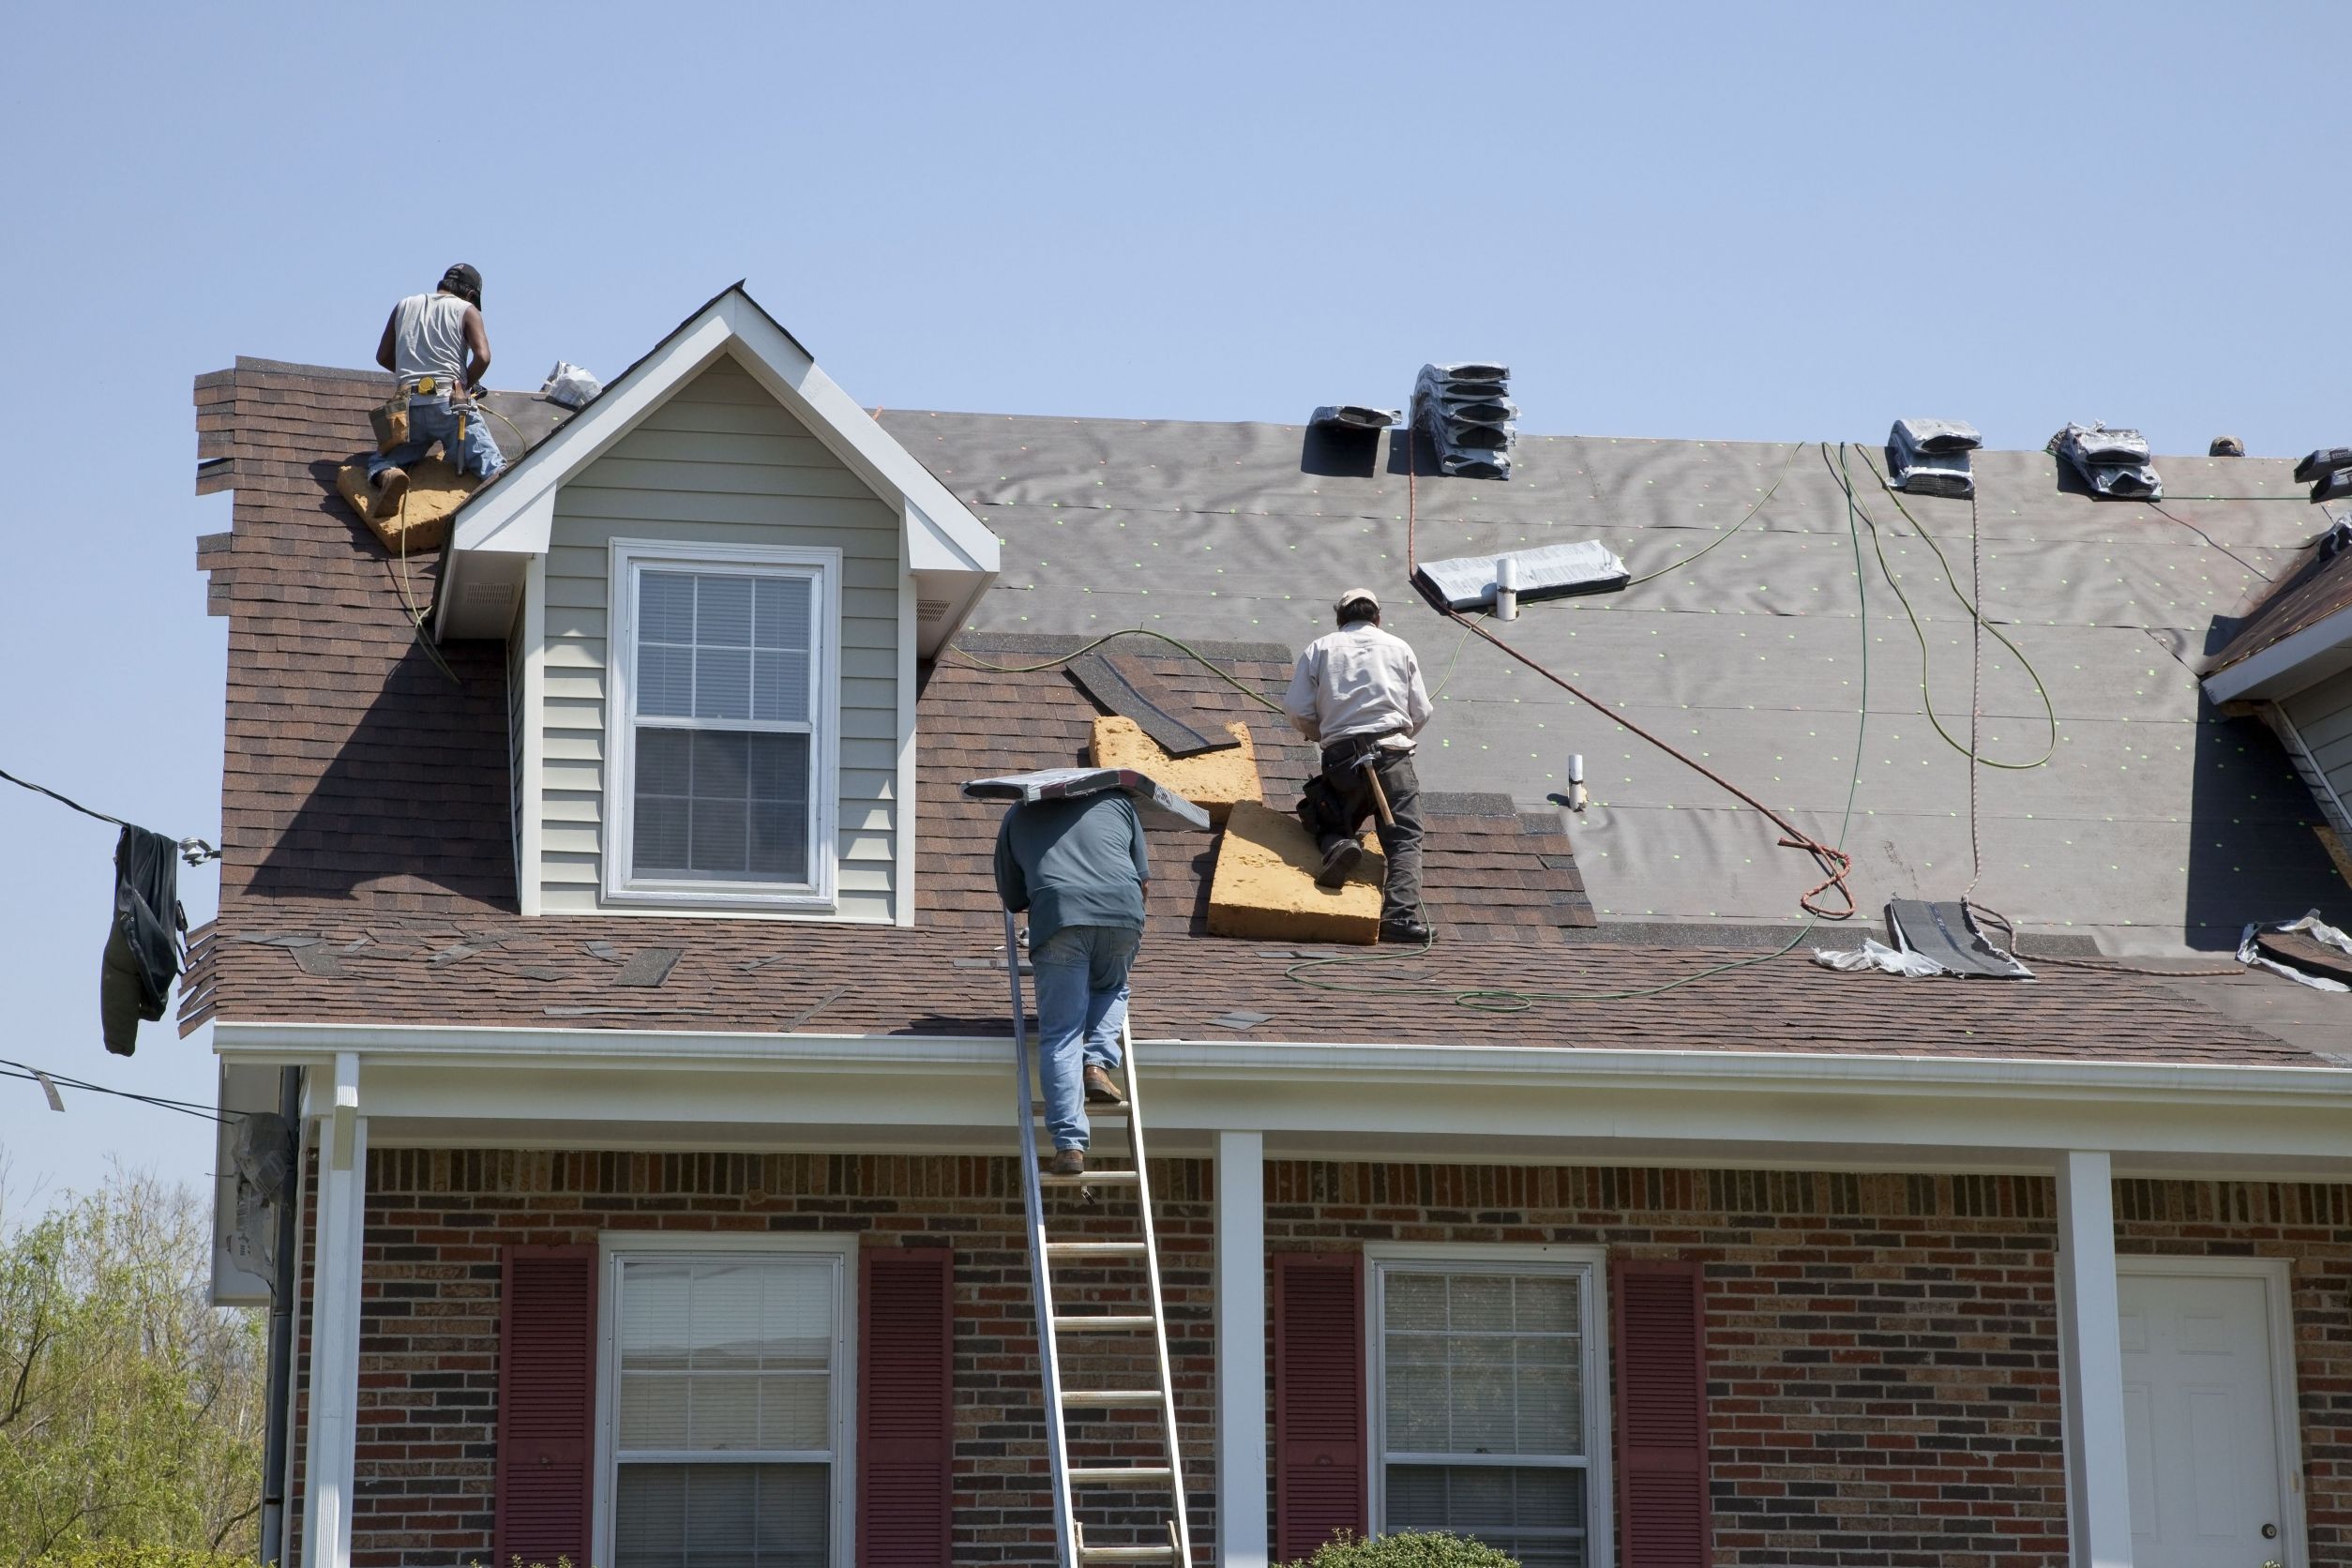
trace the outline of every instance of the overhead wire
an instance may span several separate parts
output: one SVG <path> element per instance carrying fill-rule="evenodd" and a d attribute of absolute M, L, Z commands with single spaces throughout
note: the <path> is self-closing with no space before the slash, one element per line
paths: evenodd
<path fill-rule="evenodd" d="M 191 1102 L 109 1087 L 7 1059 L 0 1059 L 0 1076 L 128 1100 L 226 1124 L 241 1120 L 245 1113 L 219 1114 L 214 1108 Z"/>
<path fill-rule="evenodd" d="M 2194 534 L 2211 548 L 2230 557 L 2258 580 L 2267 583 L 2274 580 L 2270 575 L 2216 540 L 2195 524 L 2168 511 L 2155 500 L 2143 503 L 2158 515 Z M 2175 497 L 2176 501 L 2183 499 L 2209 499 L 2201 497 L 2184 498 Z"/>
<path fill-rule="evenodd" d="M 138 825 L 113 815 L 94 809 L 53 789 L 0 770 L 0 780 L 47 797 L 82 814 L 116 826 L 130 827 Z M 221 851 L 197 837 L 175 840 L 183 859 L 190 867 L 221 857 Z"/>

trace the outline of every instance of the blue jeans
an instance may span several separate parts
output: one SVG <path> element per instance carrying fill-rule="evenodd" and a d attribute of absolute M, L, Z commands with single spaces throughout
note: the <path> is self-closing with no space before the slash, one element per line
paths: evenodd
<path fill-rule="evenodd" d="M 368 459 L 368 475 L 372 483 L 388 467 L 407 467 L 423 459 L 435 443 L 443 445 L 445 458 L 461 473 L 472 472 L 486 480 L 499 474 L 505 461 L 489 427 L 487 416 L 476 405 L 453 409 L 447 396 L 411 397 L 408 405 L 410 439 L 388 451 Z M 463 439 L 458 438 L 460 419 L 463 425 Z"/>
<path fill-rule="evenodd" d="M 1122 1060 L 1117 1039 L 1126 1013 L 1128 974 L 1142 933 L 1135 928 L 1082 926 L 1063 927 L 1032 954 L 1039 1023 L 1041 1093 L 1046 1106 L 1048 1127 L 1056 1150 L 1089 1146 L 1090 1125 L 1084 1109 L 1083 1069 L 1087 1064 L 1115 1069 Z"/>

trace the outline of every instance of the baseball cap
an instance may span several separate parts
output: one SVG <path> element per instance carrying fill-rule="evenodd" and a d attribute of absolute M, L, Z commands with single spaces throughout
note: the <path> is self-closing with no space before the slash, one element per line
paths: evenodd
<path fill-rule="evenodd" d="M 1343 612 L 1351 605 L 1361 603 L 1368 605 L 1377 611 L 1380 608 L 1379 598 L 1371 588 L 1359 587 L 1346 590 L 1334 602 L 1334 612 Z"/>

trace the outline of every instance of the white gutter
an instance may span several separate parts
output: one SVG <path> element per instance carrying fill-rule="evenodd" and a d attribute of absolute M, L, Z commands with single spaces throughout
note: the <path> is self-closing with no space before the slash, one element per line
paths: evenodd
<path fill-rule="evenodd" d="M 2294 680 L 2300 667 L 2352 643 L 2352 608 L 2346 608 L 2202 680 L 2206 695 L 2215 703 L 2245 699 L 2279 700 L 2327 677 L 2352 662 L 2352 658 L 2339 660 L 2333 668 L 2324 669 L 2301 680 Z"/>
<path fill-rule="evenodd" d="M 2305 1106 L 2314 1098 L 2352 1102 L 2352 1069 L 2320 1066 L 1756 1051 L 1402 1045 L 1370 1042 L 1272 1042 L 1178 1039 L 1140 1041 L 1153 1071 L 1186 1080 L 1311 1080 L 1320 1084 L 1438 1082 L 1485 1087 L 1571 1083 L 1592 1088 L 1697 1087 L 1762 1093 L 2028 1094 L 2052 1099 L 2250 1096 Z M 1009 1037 L 928 1036 L 214 1021 L 214 1049 L 224 1058 L 285 1063 L 324 1062 L 339 1051 L 359 1051 L 384 1064 L 582 1066 L 609 1072 L 623 1063 L 657 1073 L 740 1070 L 745 1067 L 893 1076 L 959 1068 L 1001 1073 L 1011 1059 Z"/>

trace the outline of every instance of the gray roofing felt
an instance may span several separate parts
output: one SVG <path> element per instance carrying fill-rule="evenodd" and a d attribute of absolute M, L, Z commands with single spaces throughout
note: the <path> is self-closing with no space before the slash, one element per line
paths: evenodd
<path fill-rule="evenodd" d="M 1567 785 L 1570 755 L 1583 753 L 1594 805 L 1572 824 L 1578 860 L 1604 921 L 1787 922 L 1817 873 L 1759 817 L 1688 769 L 1437 617 L 1406 587 L 1408 490 L 1404 434 L 1357 439 L 1293 427 L 889 412 L 882 421 L 1003 537 L 1004 571 L 972 623 L 979 629 L 1078 633 L 1138 625 L 1180 636 L 1305 641 L 1328 627 L 1331 595 L 1361 580 L 1382 588 L 1392 627 L 1418 645 L 1440 710 L 1422 749 L 1426 788 L 1506 792 L 1529 807 Z M 2046 683 L 2058 719 L 2054 749 L 2034 685 L 2008 650 L 1985 641 L 1983 752 L 2044 767 L 1979 772 L 1983 870 L 1975 896 L 2036 932 L 2090 935 L 2112 953 L 2231 945 L 2243 921 L 2352 907 L 2317 838 L 2312 804 L 2266 731 L 2204 706 L 2192 668 L 2216 642 L 2215 619 L 2245 611 L 2323 523 L 2280 460 L 2158 459 L 2171 498 L 2162 506 L 2089 499 L 2046 453 L 1976 453 L 1984 605 Z M 1530 605 L 1500 635 L 1833 842 L 1853 775 L 1867 652 L 1868 716 L 1849 830 L 1855 896 L 1872 919 L 1888 897 L 1956 898 L 1971 881 L 1967 758 L 1932 729 L 1922 702 L 1922 649 L 1862 527 L 1863 621 L 1845 497 L 1817 446 L 1523 436 L 1509 482 L 1436 478 L 1425 448 L 1412 485 L 1420 557 L 1460 556 L 1597 537 L 1623 555 L 1637 580 L 1625 594 Z M 1967 739 L 1971 623 L 1937 557 L 1864 466 L 1886 461 L 1876 444 L 1847 455 L 1857 495 L 1924 631 L 1926 685 L 1947 730 Z M 1906 497 L 1968 588 L 1971 503 Z M 1680 567 L 1768 491 L 1772 496 L 1736 535 Z"/>

